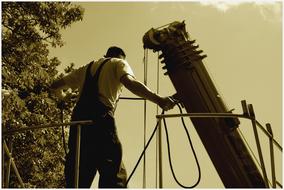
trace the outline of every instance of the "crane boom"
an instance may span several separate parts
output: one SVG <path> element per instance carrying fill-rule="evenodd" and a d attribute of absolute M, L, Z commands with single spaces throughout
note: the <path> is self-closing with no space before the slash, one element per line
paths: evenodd
<path fill-rule="evenodd" d="M 176 21 L 170 24 L 165 27 L 156 29 L 152 28 L 143 36 L 143 40 L 144 48 L 152 49 L 154 51 L 161 51 L 162 53 L 159 57 L 165 65 L 166 73 L 169 77 L 175 88 L 178 96 L 188 113 L 224 113 L 229 112 L 213 83 L 202 61 L 207 55 L 200 55 L 203 51 L 198 49 L 198 45 L 195 45 L 195 40 L 190 40 L 185 28 L 185 23 Z M 239 119 L 223 118 L 190 118 L 193 124 L 225 187 L 232 188 L 239 188 L 258 187 L 263 188 L 267 186 L 254 162 L 239 133 L 236 129 L 239 125 Z"/>

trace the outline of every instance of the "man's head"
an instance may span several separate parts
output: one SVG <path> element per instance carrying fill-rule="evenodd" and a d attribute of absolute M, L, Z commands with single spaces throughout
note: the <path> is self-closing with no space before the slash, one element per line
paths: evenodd
<path fill-rule="evenodd" d="M 121 48 L 114 46 L 110 46 L 112 47 L 109 47 L 105 56 L 106 57 L 113 57 L 118 58 L 125 59 L 126 56 L 124 52 Z"/>

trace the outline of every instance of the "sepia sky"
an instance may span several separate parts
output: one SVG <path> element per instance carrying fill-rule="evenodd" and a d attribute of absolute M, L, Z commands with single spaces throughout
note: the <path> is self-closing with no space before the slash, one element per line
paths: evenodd
<path fill-rule="evenodd" d="M 248 104 L 253 104 L 257 120 L 264 125 L 270 123 L 277 141 L 282 145 L 282 3 L 278 2 L 254 3 L 239 1 L 226 1 L 222 3 L 216 3 L 216 1 L 188 2 L 184 1 L 176 2 L 82 2 L 78 3 L 85 9 L 85 14 L 82 22 L 77 22 L 62 32 L 65 46 L 51 50 L 51 55 L 59 58 L 62 63 L 60 70 L 74 62 L 76 68 L 88 63 L 94 59 L 98 59 L 105 54 L 108 47 L 114 45 L 122 47 L 125 51 L 129 62 L 138 80 L 144 81 L 143 57 L 144 53 L 142 39 L 143 35 L 151 28 L 155 28 L 176 21 L 185 21 L 187 30 L 191 39 L 195 39 L 197 43 L 207 56 L 203 61 L 218 91 L 229 109 L 235 109 L 233 113 L 242 114 L 241 100 L 246 100 Z M 120 140 L 122 141 L 124 154 L 123 159 L 129 175 L 134 167 L 143 149 L 143 141 L 144 103 L 140 101 L 120 100 L 115 116 Z M 196 182 L 198 176 L 196 164 L 186 136 L 179 119 L 167 119 L 169 131 L 173 164 L 177 177 L 182 184 L 190 186 Z M 190 133 L 201 168 L 201 180 L 197 188 L 220 188 L 224 187 L 203 146 L 190 120 L 186 118 L 186 123 Z M 156 188 L 156 139 L 154 138 L 146 154 L 146 179 L 148 188 Z M 165 188 L 179 188 L 173 178 L 169 168 L 164 129 L 163 132 L 163 184 Z M 154 92 L 157 88 L 157 54 L 149 51 L 147 83 Z M 173 86 L 168 77 L 164 75 L 160 64 L 159 75 L 159 93 L 164 96 L 175 94 Z M 246 138 L 255 154 L 258 158 L 250 121 L 241 119 L 240 129 Z M 148 139 L 155 126 L 156 106 L 148 101 L 147 106 L 147 129 L 146 139 Z M 269 150 L 269 141 L 263 133 L 259 131 L 265 161 L 269 179 L 271 179 Z M 128 185 L 132 188 L 142 188 L 142 162 Z M 278 181 L 282 183 L 282 158 L 279 150 L 275 147 L 276 171 Z M 123 97 L 135 97 L 125 88 L 123 92 Z M 176 108 L 167 113 L 178 113 L 178 109 Z M 97 186 L 95 179 L 93 186 Z"/>

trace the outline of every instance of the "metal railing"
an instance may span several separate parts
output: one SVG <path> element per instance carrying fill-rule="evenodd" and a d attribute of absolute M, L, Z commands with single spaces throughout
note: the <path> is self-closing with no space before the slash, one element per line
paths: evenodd
<path fill-rule="evenodd" d="M 242 103 L 243 114 L 223 113 L 198 113 L 176 114 L 164 114 L 156 115 L 157 121 L 158 122 L 160 126 L 159 127 L 161 130 L 161 120 L 165 118 L 189 117 L 192 118 L 242 118 L 246 119 L 251 120 L 253 128 L 253 130 L 256 142 L 260 163 L 260 168 L 261 168 L 265 183 L 267 183 L 266 184 L 268 188 L 270 183 L 271 184 L 272 188 L 276 188 L 277 185 L 282 188 L 282 184 L 281 183 L 277 181 L 275 171 L 274 148 L 274 144 L 282 153 L 282 146 L 274 139 L 272 129 L 270 124 L 268 122 L 266 125 L 266 129 L 256 120 L 255 115 L 252 104 L 247 104 L 245 100 L 244 100 L 240 103 Z M 269 138 L 271 167 L 272 180 L 272 184 L 269 182 L 266 171 L 263 157 L 261 149 L 259 137 L 258 136 L 257 127 L 260 128 L 263 133 Z M 163 188 L 162 164 L 162 155 L 158 155 L 159 161 L 159 188 Z M 160 142 L 158 143 L 159 147 L 158 150 L 162 149 L 161 138 L 160 136 L 158 139 Z"/>
<path fill-rule="evenodd" d="M 75 121 L 64 123 L 65 122 L 59 123 L 53 123 L 47 124 L 37 125 L 15 129 L 10 130 L 2 131 L 2 156 L 3 154 L 2 161 L 2 187 L 9 187 L 9 182 L 11 165 L 14 171 L 17 178 L 21 187 L 25 187 L 24 183 L 17 168 L 13 157 L 5 140 L 4 141 L 4 137 L 16 134 L 17 133 L 22 133 L 31 130 L 46 129 L 60 127 L 69 126 L 77 126 L 78 130 L 76 138 L 76 145 L 75 164 L 74 187 L 79 187 L 79 174 L 80 152 L 81 130 L 81 125 L 87 125 L 94 124 L 94 121 L 90 120 L 86 120 L 82 121 Z M 8 168 L 5 176 L 4 173 L 4 169 L 5 171 L 4 162 L 4 155 L 5 153 L 8 157 L 8 165 L 7 163 Z M 121 98 L 118 99 L 129 100 L 146 100 L 143 98 L 119 97 Z M 63 113 L 61 109 L 62 118 L 63 117 Z"/>
<path fill-rule="evenodd" d="M 254 111 L 252 105 L 247 106 L 245 101 L 242 101 L 243 110 L 244 112 L 243 114 L 223 113 L 198 113 L 176 114 L 170 114 L 156 115 L 157 120 L 161 125 L 161 120 L 164 118 L 187 117 L 194 118 L 194 117 L 205 118 L 211 117 L 216 118 L 244 118 L 252 121 L 252 123 L 254 130 L 254 135 L 257 136 L 257 126 L 269 138 L 270 148 L 271 169 L 272 177 L 272 187 L 276 188 L 277 185 L 281 187 L 283 185 L 279 183 L 276 178 L 275 172 L 274 149 L 274 144 L 282 153 L 282 148 L 280 144 L 274 139 L 270 123 L 266 124 L 267 130 L 255 119 Z M 6 142 L 3 137 L 4 137 L 18 133 L 22 133 L 31 130 L 43 129 L 59 127 L 66 126 L 74 126 L 74 125 L 78 127 L 78 131 L 76 139 L 75 170 L 75 182 L 74 187 L 78 188 L 79 187 L 80 147 L 81 133 L 81 129 L 82 125 L 93 124 L 95 123 L 89 119 L 84 121 L 76 121 L 65 123 L 56 123 L 41 125 L 34 126 L 23 128 L 15 129 L 7 131 L 2 131 L 2 138 L 3 142 L 2 146 L 3 150 L 3 155 L 5 152 L 9 159 L 8 162 L 8 171 L 10 171 L 11 165 L 22 188 L 26 187 L 19 173 L 14 160 Z M 256 139 L 257 147 L 261 164 L 262 173 L 267 184 L 269 183 L 266 172 L 262 154 L 260 146 L 260 142 L 258 136 Z M 159 188 L 163 188 L 162 163 L 162 155 L 159 155 Z M 3 175 L 4 168 L 4 164 L 2 164 L 3 168 L 2 175 L 4 179 L 2 186 L 7 188 L 9 184 L 9 178 L 10 172 L 7 172 L 6 176 Z M 162 143 L 159 142 L 159 150 L 161 150 Z M 159 137 L 159 141 L 161 142 L 161 137 Z"/>
<path fill-rule="evenodd" d="M 25 188 L 25 187 L 24 183 L 16 166 L 15 162 L 9 149 L 6 142 L 3 137 L 16 134 L 17 133 L 21 133 L 25 132 L 29 130 L 34 130 L 52 128 L 66 126 L 77 126 L 78 130 L 76 138 L 76 144 L 75 165 L 75 170 L 74 183 L 75 181 L 74 187 L 78 188 L 79 186 L 79 173 L 80 153 L 81 129 L 82 125 L 88 125 L 93 124 L 95 123 L 91 120 L 86 120 L 82 121 L 76 121 L 65 123 L 54 123 L 42 125 L 38 125 L 24 128 L 15 129 L 7 131 L 2 132 L 2 136 L 3 144 L 2 142 L 3 152 L 3 156 L 5 152 L 5 154 L 8 155 L 9 160 L 8 161 L 8 167 L 7 174 L 3 176 L 4 170 L 4 164 L 2 164 L 3 168 L 2 169 L 2 175 L 4 178 L 4 183 L 2 180 L 2 186 L 6 188 L 9 187 L 10 169 L 11 165 L 15 173 L 21 187 Z"/>

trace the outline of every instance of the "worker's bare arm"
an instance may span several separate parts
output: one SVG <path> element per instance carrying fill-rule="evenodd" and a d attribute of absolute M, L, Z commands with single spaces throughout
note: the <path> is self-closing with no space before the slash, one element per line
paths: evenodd
<path fill-rule="evenodd" d="M 168 97 L 162 97 L 157 94 L 153 93 L 149 88 L 139 81 L 134 78 L 134 77 L 130 75 L 126 75 L 121 78 L 121 80 L 122 84 L 130 91 L 136 95 L 140 97 L 144 98 L 153 102 L 154 103 L 158 104 L 162 109 L 167 110 L 171 109 L 174 107 L 175 103 Z"/>
<path fill-rule="evenodd" d="M 66 85 L 63 79 L 62 78 L 55 81 L 51 84 L 51 89 L 54 90 L 60 90 L 66 88 Z"/>
<path fill-rule="evenodd" d="M 50 87 L 52 93 L 56 95 L 56 96 L 60 98 L 64 98 L 65 96 L 64 92 L 62 90 L 70 88 L 66 85 L 66 84 L 62 78 L 60 79 L 59 79 L 53 82 Z"/>

